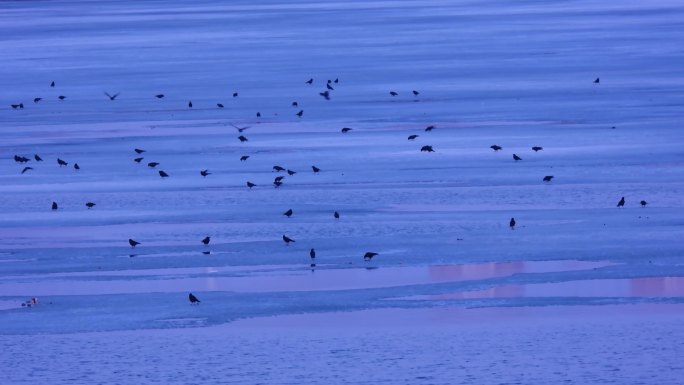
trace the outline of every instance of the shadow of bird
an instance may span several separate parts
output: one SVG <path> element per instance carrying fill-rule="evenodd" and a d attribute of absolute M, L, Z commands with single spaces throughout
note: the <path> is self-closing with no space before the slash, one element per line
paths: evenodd
<path fill-rule="evenodd" d="M 495 151 L 495 152 L 498 151 L 502 150 L 502 147 L 498 145 L 493 145 L 489 147 Z"/>
<path fill-rule="evenodd" d="M 408 140 L 414 140 L 418 137 L 420 136 L 415 134 L 414 134 L 409 136 L 408 135 Z"/>
<path fill-rule="evenodd" d="M 24 174 L 26 171 L 33 170 L 33 168 L 28 166 L 27 167 L 23 167 L 25 168 L 21 171 L 21 174 Z"/>
<path fill-rule="evenodd" d="M 131 247 L 134 248 L 138 245 L 141 244 L 141 243 L 132 239 L 129 239 L 128 242 Z"/>
<path fill-rule="evenodd" d="M 239 142 L 243 142 L 243 143 L 249 140 L 245 137 L 246 136 L 241 135 L 237 138 L 241 141 Z"/>
<path fill-rule="evenodd" d="M 624 207 L 625 203 L 625 199 L 623 196 L 618 203 L 617 206 L 618 207 Z"/>
<path fill-rule="evenodd" d="M 159 162 L 150 162 L 147 165 L 149 166 L 147 167 L 154 168 L 160 164 Z"/>
<path fill-rule="evenodd" d="M 247 183 L 246 181 L 246 185 L 250 188 L 248 189 L 251 189 L 257 185 L 253 183 L 248 181 Z"/>
<path fill-rule="evenodd" d="M 201 302 L 196 296 L 191 293 L 189 293 L 188 298 L 191 304 L 199 304 Z"/>
<path fill-rule="evenodd" d="M 424 145 L 426 146 L 422 146 L 420 150 L 422 152 L 435 152 L 432 146 L 428 145 Z"/>
<path fill-rule="evenodd" d="M 544 149 L 542 148 L 544 147 L 537 146 L 536 146 L 532 147 L 532 149 L 533 151 L 537 152 Z"/>
<path fill-rule="evenodd" d="M 294 242 L 296 241 L 290 238 L 285 235 L 283 235 L 282 237 L 283 241 L 287 244 L 285 245 L 289 245 L 289 243 Z"/>
<path fill-rule="evenodd" d="M 210 242 L 210 238 L 211 237 L 207 236 L 205 238 L 200 241 L 205 245 L 208 245 Z"/>
<path fill-rule="evenodd" d="M 145 158 L 141 157 L 138 157 L 140 158 L 136 158 L 135 157 L 134 162 L 139 163 Z"/>
<path fill-rule="evenodd" d="M 313 169 L 314 174 L 316 174 L 320 172 L 320 169 L 318 167 L 314 166 L 312 166 L 312 171 Z"/>
<path fill-rule="evenodd" d="M 341 129 L 342 134 L 343 133 L 346 133 L 352 130 L 352 128 L 345 127 Z"/>
<path fill-rule="evenodd" d="M 513 159 L 516 161 L 522 160 L 522 158 L 521 158 L 515 154 L 513 154 Z"/>
<path fill-rule="evenodd" d="M 120 93 L 117 93 L 113 95 L 111 95 L 107 92 L 104 92 L 105 95 L 112 101 L 113 101 L 118 97 Z"/>
<path fill-rule="evenodd" d="M 58 208 L 58 207 L 57 203 L 53 201 L 51 207 L 52 210 L 57 210 Z"/>
<path fill-rule="evenodd" d="M 93 208 L 96 204 L 92 202 L 88 202 L 84 204 L 86 205 L 85 206 L 89 209 Z"/>
<path fill-rule="evenodd" d="M 244 155 L 240 157 L 240 161 L 247 161 L 245 160 L 249 159 L 250 156 L 248 155 Z"/>
<path fill-rule="evenodd" d="M 379 255 L 378 253 L 372 252 L 366 252 L 363 257 L 364 261 L 368 261 L 372 260 L 373 257 Z"/>
<path fill-rule="evenodd" d="M 63 166 L 69 165 L 68 164 L 68 162 L 66 162 L 63 160 L 59 158 L 58 157 L 57 161 L 60 167 Z"/>
<path fill-rule="evenodd" d="M 209 175 L 211 175 L 211 173 L 207 170 L 201 170 L 200 173 L 203 177 L 205 177 Z"/>
<path fill-rule="evenodd" d="M 166 171 L 161 170 L 159 172 L 160 177 L 165 178 L 170 176 L 165 172 Z"/>
<path fill-rule="evenodd" d="M 292 216 L 293 212 L 293 210 L 292 209 L 288 209 L 287 211 L 282 214 L 286 216 L 289 218 Z"/>
<path fill-rule="evenodd" d="M 545 176 L 543 179 L 544 182 L 549 182 L 555 177 L 551 175 L 549 176 Z"/>
<path fill-rule="evenodd" d="M 510 222 L 509 223 L 510 228 L 513 229 L 514 229 L 514 228 L 516 224 L 516 222 L 514 218 L 511 218 Z"/>

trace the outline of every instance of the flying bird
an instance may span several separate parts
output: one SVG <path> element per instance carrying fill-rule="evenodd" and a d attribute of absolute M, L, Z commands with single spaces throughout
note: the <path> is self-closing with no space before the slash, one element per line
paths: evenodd
<path fill-rule="evenodd" d="M 208 170 L 208 169 L 206 170 L 201 170 L 200 173 L 203 177 L 205 177 L 209 175 L 211 175 L 211 174 Z"/>
<path fill-rule="evenodd" d="M 241 141 L 239 142 L 243 142 L 243 143 L 249 140 L 245 137 L 246 136 L 241 135 L 237 138 Z"/>
<path fill-rule="evenodd" d="M 113 95 L 108 94 L 110 93 L 104 92 L 105 95 L 112 101 L 113 101 L 117 98 L 120 93 L 117 93 Z"/>
<path fill-rule="evenodd" d="M 426 132 L 429 132 L 436 128 L 434 125 L 429 125 L 431 126 L 427 126 L 425 129 Z"/>
<path fill-rule="evenodd" d="M 38 155 L 36 154 L 35 153 L 34 158 L 35 160 L 39 162 L 44 160 Z"/>
<path fill-rule="evenodd" d="M 532 146 L 532 151 L 533 149 L 536 153 L 537 152 L 541 150 L 543 150 L 543 147 L 538 146 L 534 146 L 533 148 Z"/>
<path fill-rule="evenodd" d="M 159 172 L 160 177 L 165 178 L 170 176 L 165 172 L 166 171 L 161 170 Z"/>
<path fill-rule="evenodd" d="M 514 218 L 511 218 L 510 222 L 509 223 L 510 228 L 513 229 L 514 229 L 514 228 L 516 224 L 516 222 Z"/>
<path fill-rule="evenodd" d="M 26 171 L 33 170 L 33 168 L 28 166 L 24 168 L 21 172 L 21 174 L 24 174 Z"/>
<path fill-rule="evenodd" d="M 147 165 L 149 166 L 147 167 L 154 168 L 160 164 L 159 162 L 150 162 Z"/>
<path fill-rule="evenodd" d="M 292 209 L 288 209 L 287 211 L 282 214 L 286 216 L 289 218 L 292 216 L 293 212 L 293 210 Z"/>
<path fill-rule="evenodd" d="M 136 241 L 132 239 L 129 239 L 128 242 L 131 247 L 134 248 L 138 245 L 142 243 Z"/>
<path fill-rule="evenodd" d="M 624 207 L 625 203 L 625 199 L 623 196 L 618 203 L 617 206 L 618 207 Z"/>
<path fill-rule="evenodd" d="M 320 169 L 318 167 L 314 166 L 312 166 L 312 171 L 313 169 L 314 174 L 316 174 L 320 172 Z"/>
<path fill-rule="evenodd" d="M 296 115 L 301 118 L 303 116 L 303 112 L 305 111 L 301 110 L 296 114 Z"/>
<path fill-rule="evenodd" d="M 96 204 L 92 202 L 89 202 L 85 203 L 85 206 L 89 209 L 90 209 L 96 205 Z"/>
<path fill-rule="evenodd" d="M 294 242 L 296 241 L 290 238 L 285 235 L 283 235 L 282 237 L 283 241 L 287 244 L 285 245 L 289 245 L 290 242 Z"/>
<path fill-rule="evenodd" d="M 544 182 L 549 182 L 555 177 L 551 175 L 547 176 L 546 175 L 543 179 Z"/>
<path fill-rule="evenodd" d="M 191 293 L 190 292 L 188 297 L 191 304 L 199 304 L 201 302 L 196 296 Z"/>
<path fill-rule="evenodd" d="M 495 151 L 495 152 L 498 151 L 502 150 L 502 147 L 498 145 L 493 145 L 489 147 Z"/>
<path fill-rule="evenodd" d="M 642 207 L 646 207 L 647 203 L 648 204 L 645 200 L 641 200 L 640 203 Z"/>
<path fill-rule="evenodd" d="M 51 207 L 52 210 L 57 210 L 58 208 L 58 207 L 57 203 L 53 201 Z"/>
<path fill-rule="evenodd" d="M 516 161 L 522 160 L 523 159 L 518 156 L 519 155 L 513 154 L 513 155 L 513 159 Z"/>
<path fill-rule="evenodd" d="M 240 161 L 246 161 L 250 156 L 248 155 L 244 155 L 240 157 Z"/>
<path fill-rule="evenodd" d="M 422 146 L 420 150 L 422 152 L 435 152 L 432 146 L 428 145 L 424 145 L 426 146 Z"/>
<path fill-rule="evenodd" d="M 208 245 L 210 242 L 210 238 L 211 237 L 207 236 L 201 241 L 204 245 Z"/>
<path fill-rule="evenodd" d="M 341 129 L 342 134 L 343 133 L 346 133 L 352 130 L 352 128 L 345 127 Z"/>
<path fill-rule="evenodd" d="M 309 254 L 311 259 L 315 259 L 316 255 L 316 253 L 314 249 L 315 248 L 311 248 Z"/>
<path fill-rule="evenodd" d="M 391 96 L 396 97 L 394 96 L 398 96 L 398 93 L 394 91 L 391 91 L 389 92 Z"/>
<path fill-rule="evenodd" d="M 230 123 L 231 126 L 237 129 L 239 133 L 241 133 L 246 130 L 250 128 L 251 126 L 238 127 L 232 123 Z"/>
<path fill-rule="evenodd" d="M 145 158 L 141 157 L 138 157 L 140 158 L 136 158 L 135 157 L 134 162 L 139 163 Z"/>
<path fill-rule="evenodd" d="M 253 183 L 248 181 L 247 183 L 246 181 L 246 184 L 249 188 L 250 190 L 251 188 L 256 186 L 257 185 Z"/>
<path fill-rule="evenodd" d="M 63 166 L 65 166 L 69 163 L 62 160 L 63 159 L 58 158 L 57 161 L 60 167 Z"/>
<path fill-rule="evenodd" d="M 418 137 L 420 136 L 415 134 L 414 134 L 409 136 L 408 135 L 408 140 L 414 140 Z"/>
<path fill-rule="evenodd" d="M 375 256 L 380 254 L 373 252 L 366 252 L 363 257 L 364 261 L 370 261 Z"/>

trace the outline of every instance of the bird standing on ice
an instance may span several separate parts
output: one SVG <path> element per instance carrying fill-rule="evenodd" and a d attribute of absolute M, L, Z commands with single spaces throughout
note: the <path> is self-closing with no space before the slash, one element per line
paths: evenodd
<path fill-rule="evenodd" d="M 515 228 L 516 222 L 514 218 L 511 218 L 510 222 L 509 223 L 510 228 L 513 230 Z"/>
<path fill-rule="evenodd" d="M 623 196 L 618 203 L 617 206 L 618 207 L 624 207 L 625 203 L 625 199 Z"/>
<path fill-rule="evenodd" d="M 193 304 L 199 304 L 201 302 L 196 296 L 191 293 L 190 292 L 188 298 L 192 305 Z"/>

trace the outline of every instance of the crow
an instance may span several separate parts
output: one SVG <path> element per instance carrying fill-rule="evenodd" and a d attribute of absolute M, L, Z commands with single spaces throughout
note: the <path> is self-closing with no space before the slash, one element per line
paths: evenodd
<path fill-rule="evenodd" d="M 398 96 L 398 93 L 394 91 L 391 91 L 389 92 L 391 96 L 396 97 L 394 96 Z"/>
<path fill-rule="evenodd" d="M 429 132 L 433 130 L 435 128 L 437 128 L 433 125 L 429 125 L 431 126 L 427 126 L 425 129 L 425 132 Z"/>
<path fill-rule="evenodd" d="M 161 99 L 165 97 L 165 95 L 163 94 L 158 94 L 154 96 L 157 97 L 155 98 Z"/>
<path fill-rule="evenodd" d="M 418 137 L 420 136 L 415 134 L 414 134 L 409 136 L 408 135 L 408 140 L 414 140 Z"/>
<path fill-rule="evenodd" d="M 24 168 L 21 172 L 21 174 L 23 174 L 27 171 L 32 170 L 34 169 L 32 167 L 28 167 L 28 166 Z"/>
<path fill-rule="evenodd" d="M 646 207 L 647 203 L 648 204 L 645 200 L 641 200 L 640 203 L 642 207 Z"/>
<path fill-rule="evenodd" d="M 273 183 L 275 188 L 276 188 L 280 187 L 283 183 L 284 182 L 278 181 L 274 181 Z"/>
<path fill-rule="evenodd" d="M 335 219 L 339 219 L 340 217 L 340 215 L 338 211 L 335 211 L 334 213 L 334 217 Z"/>
<path fill-rule="evenodd" d="M 294 242 L 296 241 L 290 238 L 285 235 L 283 235 L 282 237 L 283 241 L 287 244 L 285 245 L 289 245 L 290 242 Z"/>
<path fill-rule="evenodd" d="M 21 106 L 18 104 L 12 104 L 11 107 L 16 110 L 17 109 Z"/>
<path fill-rule="evenodd" d="M 160 177 L 165 178 L 170 176 L 167 173 L 162 170 L 160 170 L 159 173 Z"/>
<path fill-rule="evenodd" d="M 59 158 L 58 157 L 57 161 L 61 168 L 61 166 L 66 166 L 68 163 Z"/>
<path fill-rule="evenodd" d="M 543 147 L 538 146 L 534 146 L 533 148 L 532 146 L 532 151 L 533 149 L 536 153 L 537 152 L 541 150 L 543 150 Z"/>
<path fill-rule="evenodd" d="M 364 261 L 370 261 L 375 256 L 380 254 L 373 252 L 366 252 L 363 257 Z"/>
<path fill-rule="evenodd" d="M 238 92 L 234 92 L 232 95 L 234 98 L 237 97 L 238 97 Z"/>
<path fill-rule="evenodd" d="M 293 101 L 291 105 L 294 107 L 298 107 L 299 106 L 297 101 Z"/>
<path fill-rule="evenodd" d="M 39 162 L 42 161 L 44 160 L 39 156 L 40 155 L 34 154 L 34 155 L 34 159 Z"/>
<path fill-rule="evenodd" d="M 199 304 L 201 302 L 196 296 L 191 293 L 190 292 L 188 297 L 191 304 Z"/>
<path fill-rule="evenodd" d="M 598 84 L 600 83 L 600 79 L 598 76 L 594 81 L 593 83 Z"/>
<path fill-rule="evenodd" d="M 618 207 L 624 207 L 625 203 L 625 199 L 623 196 L 618 203 L 617 206 Z"/>
<path fill-rule="evenodd" d="M 282 214 L 286 216 L 289 218 L 292 216 L 293 212 L 293 210 L 292 209 L 288 209 L 287 211 Z"/>
<path fill-rule="evenodd" d="M 188 106 L 188 108 L 192 108 L 193 106 L 192 101 L 189 101 Z"/>
<path fill-rule="evenodd" d="M 57 203 L 53 201 L 51 207 L 52 210 L 57 210 L 58 208 L 58 207 Z"/>
<path fill-rule="evenodd" d="M 316 174 L 320 172 L 320 169 L 318 167 L 314 166 L 312 166 L 312 171 L 313 169 L 314 174 Z"/>
<path fill-rule="evenodd" d="M 332 80 L 328 79 L 327 81 L 327 85 L 328 84 L 332 83 Z"/>
<path fill-rule="evenodd" d="M 414 96 L 418 96 L 420 93 L 418 91 L 414 90 L 412 92 Z"/>
<path fill-rule="evenodd" d="M 237 138 L 241 141 L 240 142 L 244 143 L 244 142 L 248 141 L 248 140 L 245 136 L 241 135 Z"/>
<path fill-rule="evenodd" d="M 274 180 L 274 182 L 281 182 L 284 178 L 284 176 L 277 176 Z"/>
<path fill-rule="evenodd" d="M 85 206 L 89 209 L 90 209 L 96 205 L 96 204 L 92 202 L 89 202 L 85 203 Z"/>
<path fill-rule="evenodd" d="M 150 162 L 147 165 L 149 166 L 147 167 L 154 168 L 160 164 L 159 162 Z"/>
<path fill-rule="evenodd" d="M 272 167 L 273 171 L 279 172 L 281 171 L 285 171 L 285 168 L 284 168 L 280 166 L 277 165 Z"/>
<path fill-rule="evenodd" d="M 296 172 L 289 169 L 287 171 L 288 175 L 293 176 L 295 173 L 296 175 Z"/>
<path fill-rule="evenodd" d="M 135 148 L 134 150 L 137 154 L 141 154 L 145 152 L 146 152 L 146 150 Z"/>
<path fill-rule="evenodd" d="M 211 175 L 211 173 L 207 170 L 201 170 L 200 173 L 203 177 L 205 177 L 209 175 Z"/>
<path fill-rule="evenodd" d="M 513 229 L 514 229 L 514 228 L 516 224 L 516 222 L 514 218 L 511 218 L 510 222 L 509 223 L 510 228 Z"/>
<path fill-rule="evenodd" d="M 246 161 L 250 156 L 248 155 L 244 155 L 240 157 L 240 161 Z"/>
<path fill-rule="evenodd" d="M 334 88 L 329 84 L 331 83 L 327 83 L 326 86 L 327 90 L 334 90 Z"/>
<path fill-rule="evenodd" d="M 325 91 L 318 94 L 323 97 L 327 100 L 330 100 L 330 94 L 328 90 Z"/>
<path fill-rule="evenodd" d="M 59 96 L 58 97 L 59 100 L 63 100 L 66 99 L 66 96 L 61 95 Z"/>
<path fill-rule="evenodd" d="M 218 103 L 216 104 L 218 108 L 224 108 L 224 105 L 220 103 Z"/>
<path fill-rule="evenodd" d="M 207 236 L 201 241 L 204 245 L 208 245 L 210 242 L 210 238 L 211 237 Z"/>
<path fill-rule="evenodd" d="M 79 167 L 78 163 L 74 163 L 74 169 L 76 170 L 80 170 L 80 165 Z"/>
<path fill-rule="evenodd" d="M 314 249 L 315 248 L 311 248 L 309 254 L 311 259 L 315 259 L 316 255 L 316 253 Z"/>
<path fill-rule="evenodd" d="M 137 163 L 139 163 L 145 158 L 141 157 L 138 157 L 140 158 L 136 158 L 133 160 Z"/>
<path fill-rule="evenodd" d="M 110 93 L 104 92 L 105 95 L 112 101 L 113 101 L 117 98 L 120 93 L 117 93 L 113 95 L 108 94 Z"/>
<path fill-rule="evenodd" d="M 493 145 L 489 147 L 495 151 L 495 152 L 503 149 L 502 148 L 502 147 L 498 145 Z"/>
<path fill-rule="evenodd" d="M 303 112 L 305 111 L 301 110 L 296 114 L 296 115 L 301 118 L 303 116 Z"/>
<path fill-rule="evenodd" d="M 253 183 L 248 181 L 246 184 L 250 189 L 251 189 L 251 188 L 256 186 L 257 185 Z"/>
<path fill-rule="evenodd" d="M 142 243 L 136 241 L 132 239 L 129 239 L 128 242 L 132 248 L 134 248 L 138 245 Z"/>
<path fill-rule="evenodd" d="M 420 150 L 422 152 L 435 152 L 432 146 L 428 145 L 424 146 L 422 146 Z"/>
<path fill-rule="evenodd" d="M 313 78 L 310 78 L 309 80 L 304 83 L 311 85 L 313 82 Z"/>
<path fill-rule="evenodd" d="M 352 130 L 352 128 L 345 127 L 341 129 L 342 134 L 343 133 L 346 133 Z"/>
<path fill-rule="evenodd" d="M 50 87 L 55 87 L 55 83 L 53 80 L 50 85 Z"/>
<path fill-rule="evenodd" d="M 259 112 L 257 112 L 256 115 L 257 118 L 260 118 L 261 117 L 261 113 Z"/>
<path fill-rule="evenodd" d="M 32 102 L 37 103 L 43 99 L 41 97 L 37 97 L 32 100 L 34 101 Z"/>
<path fill-rule="evenodd" d="M 334 81 L 335 84 L 338 84 L 339 83 L 339 79 L 337 77 Z"/>
<path fill-rule="evenodd" d="M 522 160 L 522 158 L 521 158 L 515 154 L 513 154 L 513 159 L 516 161 Z"/>
<path fill-rule="evenodd" d="M 555 177 L 551 175 L 547 176 L 546 175 L 543 179 L 544 182 L 549 182 Z"/>

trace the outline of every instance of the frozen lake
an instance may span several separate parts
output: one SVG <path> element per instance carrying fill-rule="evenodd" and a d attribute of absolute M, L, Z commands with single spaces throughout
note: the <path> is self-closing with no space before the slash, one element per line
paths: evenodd
<path fill-rule="evenodd" d="M 586 1 L 359 1 L 134 2 L 130 1 L 0 2 L 0 152 L 0 362 L 5 372 L 2 384 L 67 383 L 465 383 L 585 383 L 676 384 L 684 375 L 680 364 L 684 289 L 684 137 L 681 127 L 684 98 L 684 3 L 666 0 L 601 3 Z M 190 306 L 189 291 L 203 302 Z M 36 296 L 37 306 L 21 306 Z M 297 173 L 275 172 L 274 165 Z M 365 252 L 379 253 L 365 262 Z M 296 241 L 286 246 L 283 235 Z"/>

